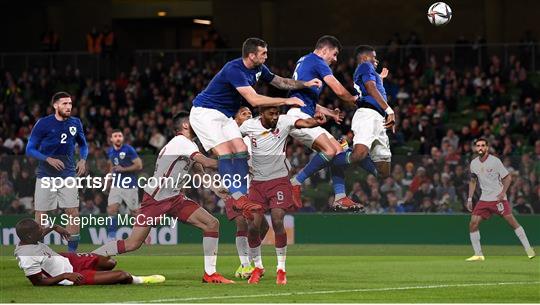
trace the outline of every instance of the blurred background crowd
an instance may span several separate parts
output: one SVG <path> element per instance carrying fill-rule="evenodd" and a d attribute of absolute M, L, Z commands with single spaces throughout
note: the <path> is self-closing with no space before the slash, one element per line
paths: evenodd
<path fill-rule="evenodd" d="M 392 152 L 392 176 L 382 181 L 355 167 L 349 168 L 347 186 L 351 199 L 366 204 L 366 213 L 464 213 L 469 179 L 468 166 L 474 155 L 472 142 L 475 138 L 483 137 L 489 140 L 492 153 L 501 158 L 513 177 L 508 197 L 516 213 L 540 213 L 540 75 L 532 69 L 536 55 L 533 49 L 523 46 L 503 55 L 483 48 L 481 36 L 471 43 L 460 36 L 453 47 L 437 52 L 427 52 L 416 35 L 412 32 L 406 40 L 395 34 L 385 47 L 377 51 L 382 65 L 391 71 L 384 83 L 391 104 L 397 114 L 398 123 L 395 134 L 390 134 Z M 122 129 L 127 143 L 136 148 L 144 163 L 143 175 L 152 175 L 156 153 L 174 136 L 171 118 L 177 112 L 190 109 L 193 100 L 223 65 L 226 57 L 217 50 L 189 58 L 167 58 L 158 56 L 145 64 L 137 64 L 111 77 L 98 77 L 74 65 L 31 65 L 19 74 L 5 69 L 0 76 L 0 214 L 18 214 L 32 211 L 36 161 L 24 156 L 25 147 L 33 125 L 38 118 L 52 113 L 50 98 L 57 91 L 67 91 L 73 95 L 74 108 L 71 115 L 82 118 L 89 147 L 89 168 L 91 176 L 104 176 L 107 170 L 106 149 L 110 146 L 109 135 L 114 128 Z M 333 200 L 328 170 L 322 170 L 306 182 L 302 212 L 330 211 Z M 329 121 L 326 127 L 336 137 L 352 142 L 351 121 L 355 109 L 346 108 L 327 87 L 321 95 L 320 103 L 330 108 L 341 108 L 347 115 L 341 126 Z M 291 77 L 296 61 L 303 53 L 270 51 L 268 65 L 275 74 Z M 80 192 L 82 214 L 106 212 L 107 195 L 98 190 L 84 189 Z M 337 78 L 352 92 L 352 77 L 356 64 L 350 49 L 345 49 L 333 69 Z M 313 153 L 291 138 L 286 154 L 293 167 L 292 174 L 301 169 Z M 223 203 L 206 189 L 190 190 L 190 196 L 202 203 L 209 211 L 220 213 L 224 211 Z M 287 93 L 263 84 L 256 89 L 271 96 L 283 96 Z"/>

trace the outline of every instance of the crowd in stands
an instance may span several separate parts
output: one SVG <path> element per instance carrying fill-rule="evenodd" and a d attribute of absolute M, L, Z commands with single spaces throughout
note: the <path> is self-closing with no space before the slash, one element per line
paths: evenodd
<path fill-rule="evenodd" d="M 463 65 L 452 60 L 450 55 L 436 56 L 420 59 L 410 53 L 403 62 L 398 62 L 390 48 L 379 54 L 381 65 L 390 68 L 390 74 L 384 81 L 390 102 L 397 114 L 398 123 L 395 134 L 390 135 L 393 153 L 391 177 L 382 181 L 358 168 L 349 169 L 347 185 L 351 199 L 365 204 L 367 213 L 464 213 L 469 179 L 468 165 L 474 156 L 473 139 L 480 137 L 488 138 L 492 153 L 502 159 L 513 178 L 508 197 L 516 212 L 526 214 L 540 212 L 540 74 L 530 71 L 519 54 L 511 54 L 506 62 L 496 55 L 489 56 L 484 65 Z M 89 146 L 89 174 L 103 176 L 107 170 L 105 150 L 110 144 L 108 138 L 114 128 L 122 129 L 128 144 L 133 145 L 144 160 L 144 175 L 152 175 L 155 155 L 174 134 L 171 117 L 179 111 L 189 110 L 193 99 L 207 84 L 224 63 L 218 60 L 197 61 L 192 59 L 166 64 L 159 62 L 147 67 L 135 66 L 112 79 L 95 79 L 86 77 L 84 72 L 70 66 L 57 70 L 35 67 L 18 75 L 3 70 L 0 79 L 0 213 L 5 214 L 19 214 L 32 209 L 36 161 L 24 156 L 25 146 L 35 120 L 53 112 L 49 100 L 55 91 L 67 91 L 73 94 L 74 108 L 72 114 L 83 121 Z M 331 211 L 333 199 L 328 170 L 322 170 L 306 182 L 303 212 Z M 326 127 L 338 138 L 343 138 L 352 144 L 351 121 L 355 109 L 345 107 L 327 87 L 321 95 L 320 102 L 330 108 L 341 108 L 347 115 L 341 126 L 329 121 Z M 98 190 L 85 189 L 80 192 L 81 213 L 106 212 L 107 195 Z M 292 175 L 307 162 L 313 152 L 291 138 L 286 154 L 293 166 Z M 336 76 L 352 92 L 352 76 L 356 65 L 353 58 L 340 58 L 340 62 L 332 68 Z M 223 203 L 208 190 L 191 190 L 191 195 L 212 212 L 224 212 Z M 297 57 L 277 63 L 271 61 L 269 69 L 282 76 L 291 77 Z M 263 84 L 257 90 L 272 96 L 287 94 Z"/>

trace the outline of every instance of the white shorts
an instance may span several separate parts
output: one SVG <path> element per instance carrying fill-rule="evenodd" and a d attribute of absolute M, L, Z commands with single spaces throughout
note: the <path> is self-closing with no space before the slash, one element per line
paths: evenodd
<path fill-rule="evenodd" d="M 353 116 L 351 130 L 354 132 L 353 145 L 360 144 L 367 146 L 370 151 L 370 157 L 375 162 L 391 162 L 391 154 L 388 136 L 384 127 L 385 120 L 377 111 L 367 108 L 358 108 Z"/>
<path fill-rule="evenodd" d="M 201 142 L 205 150 L 208 151 L 220 144 L 231 140 L 237 138 L 241 139 L 242 137 L 238 126 L 236 122 L 233 118 L 229 118 L 220 111 L 213 109 L 201 107 L 192 107 L 190 112 L 189 121 L 198 138 Z"/>
<path fill-rule="evenodd" d="M 130 211 L 134 211 L 140 208 L 139 196 L 138 195 L 138 188 L 123 188 L 111 187 L 108 198 L 108 205 L 125 203 L 127 207 Z"/>
<path fill-rule="evenodd" d="M 312 148 L 314 141 L 322 134 L 326 134 L 330 140 L 334 137 L 329 132 L 318 125 L 317 127 L 311 128 L 291 129 L 290 135 L 295 139 L 303 143 L 306 147 Z M 301 111 L 300 108 L 292 108 L 287 112 L 287 116 L 288 115 L 296 117 L 300 119 L 306 119 L 313 117 Z"/>
<path fill-rule="evenodd" d="M 58 208 L 77 208 L 80 206 L 78 190 L 77 186 L 71 187 L 63 187 L 54 191 L 50 188 L 46 188 L 41 182 L 41 178 L 37 178 L 35 186 L 34 203 L 34 210 L 39 211 L 50 211 L 54 210 Z"/>

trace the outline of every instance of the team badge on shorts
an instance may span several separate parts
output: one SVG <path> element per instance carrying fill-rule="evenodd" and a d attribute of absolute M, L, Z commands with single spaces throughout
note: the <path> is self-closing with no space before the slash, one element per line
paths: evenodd
<path fill-rule="evenodd" d="M 70 126 L 69 129 L 70 134 L 73 136 L 75 136 L 76 132 L 77 132 L 77 128 L 74 126 Z"/>
<path fill-rule="evenodd" d="M 497 210 L 502 214 L 503 213 L 505 208 L 503 202 L 498 202 L 496 206 L 497 206 Z"/>

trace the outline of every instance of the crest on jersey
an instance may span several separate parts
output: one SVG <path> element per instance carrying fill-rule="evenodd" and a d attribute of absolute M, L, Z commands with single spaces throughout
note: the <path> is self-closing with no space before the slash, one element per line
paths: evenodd
<path fill-rule="evenodd" d="M 119 155 L 120 159 L 124 159 L 126 155 L 126 153 L 124 152 L 120 152 Z"/>
<path fill-rule="evenodd" d="M 77 132 L 77 128 L 74 126 L 70 126 L 69 129 L 70 134 L 73 136 L 75 136 L 76 132 Z"/>
<path fill-rule="evenodd" d="M 258 82 L 259 79 L 262 73 L 263 72 L 257 72 L 256 75 L 256 81 Z"/>

